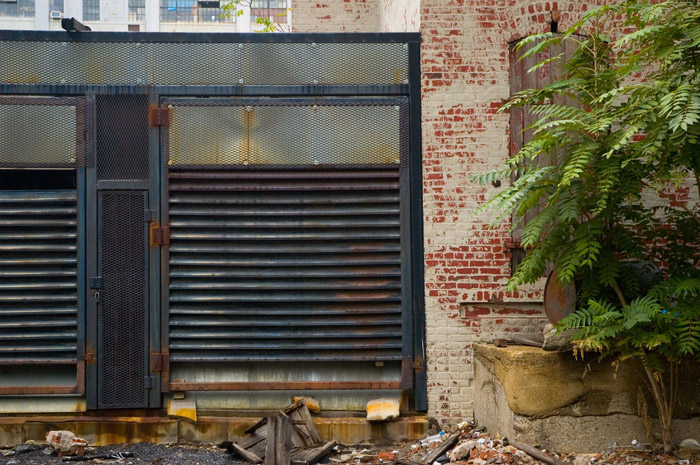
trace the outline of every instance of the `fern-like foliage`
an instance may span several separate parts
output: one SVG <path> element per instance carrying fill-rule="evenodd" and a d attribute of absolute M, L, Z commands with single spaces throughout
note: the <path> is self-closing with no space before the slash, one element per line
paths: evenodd
<path fill-rule="evenodd" d="M 696 203 L 678 200 L 673 194 L 681 184 L 697 199 L 700 193 L 700 7 L 695 0 L 624 0 L 587 12 L 581 21 L 560 35 L 539 34 L 520 41 L 524 57 L 537 56 L 549 48 L 561 50 L 562 44 L 570 41 L 576 49 L 562 65 L 561 78 L 543 87 L 516 93 L 501 110 L 525 107 L 535 119 L 528 129 L 531 139 L 499 169 L 477 176 L 476 181 L 515 180 L 481 207 L 497 209 L 496 224 L 510 217 L 525 218 L 522 242 L 528 253 L 509 281 L 509 289 L 538 280 L 546 269 L 555 268 L 562 283 L 575 283 L 579 292 L 577 310 L 561 322 L 560 328 L 575 328 L 578 348 L 616 355 L 619 359 L 642 357 L 647 368 L 661 369 L 663 360 L 677 360 L 686 356 L 700 357 L 700 208 Z M 534 66 L 531 71 L 563 60 L 562 55 L 552 52 L 548 58 Z M 622 25 L 629 32 L 618 38 L 609 38 L 607 32 Z M 538 214 L 530 219 L 528 213 L 537 208 Z M 577 35 L 584 26 L 588 36 Z"/>

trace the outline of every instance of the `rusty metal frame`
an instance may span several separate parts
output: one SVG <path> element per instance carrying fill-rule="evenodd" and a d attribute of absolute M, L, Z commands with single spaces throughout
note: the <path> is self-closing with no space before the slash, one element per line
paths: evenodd
<path fill-rule="evenodd" d="M 64 386 L 53 385 L 37 386 L 0 386 L 0 395 L 7 396 L 42 395 L 83 395 L 85 392 L 85 361 L 79 361 L 76 365 L 76 384 L 72 386 L 68 385 Z M 18 361 L 12 365 L 28 365 L 27 361 Z M 43 364 L 32 364 L 34 365 L 45 365 Z M 7 362 L 2 365 L 9 365 Z"/>

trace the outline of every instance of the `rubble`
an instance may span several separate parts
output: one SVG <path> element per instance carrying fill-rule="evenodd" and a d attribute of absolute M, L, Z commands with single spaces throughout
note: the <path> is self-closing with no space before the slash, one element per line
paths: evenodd
<path fill-rule="evenodd" d="M 88 443 L 85 439 L 79 438 L 72 432 L 59 430 L 60 431 L 48 431 L 46 438 L 46 442 L 57 451 L 59 456 L 74 455 L 83 456 Z"/>
<path fill-rule="evenodd" d="M 400 414 L 400 405 L 398 399 L 386 398 L 370 400 L 366 405 L 367 416 L 367 420 L 371 422 L 375 422 L 390 421 L 398 418 Z"/>
<path fill-rule="evenodd" d="M 681 441 L 680 445 L 679 445 L 681 449 L 686 449 L 700 451 L 700 442 L 694 439 L 690 438 Z"/>
<path fill-rule="evenodd" d="M 557 335 L 557 330 L 551 323 L 546 325 L 543 332 L 544 336 L 544 341 L 542 346 L 543 350 L 562 352 L 568 352 L 573 350 L 573 346 L 571 342 L 571 338 L 576 331 L 575 329 L 567 329 L 558 334 Z"/>
<path fill-rule="evenodd" d="M 231 442 L 226 442 L 220 445 L 229 451 L 232 455 L 240 457 L 253 464 L 278 465 L 287 465 L 296 464 L 313 465 L 328 455 L 335 446 L 335 442 L 323 442 L 313 421 L 306 403 L 300 399 L 279 412 L 277 416 L 265 417 L 245 431 L 246 436 L 235 443 Z"/>

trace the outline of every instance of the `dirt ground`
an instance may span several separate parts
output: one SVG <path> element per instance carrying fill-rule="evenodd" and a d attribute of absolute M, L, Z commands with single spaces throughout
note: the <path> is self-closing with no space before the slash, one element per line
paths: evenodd
<path fill-rule="evenodd" d="M 214 446 L 174 445 L 163 445 L 148 443 L 137 443 L 118 446 L 90 447 L 86 449 L 85 456 L 105 455 L 120 452 L 133 452 L 133 457 L 109 460 L 97 459 L 81 462 L 63 462 L 61 457 L 44 455 L 44 447 L 35 451 L 14 455 L 11 449 L 0 450 L 0 465 L 40 465 L 73 463 L 78 464 L 105 464 L 110 463 L 118 465 L 242 465 L 247 463 L 233 460 L 227 452 Z"/>
<path fill-rule="evenodd" d="M 64 462 L 61 457 L 45 455 L 44 451 L 49 446 L 39 445 L 37 450 L 16 455 L 13 449 L 0 449 L 0 465 L 41 465 L 74 463 L 128 465 L 243 465 L 248 463 L 235 458 L 216 445 L 161 445 L 149 443 L 137 443 L 102 447 L 88 447 L 84 456 L 91 457 L 122 452 L 131 452 L 134 456 L 120 459 L 94 459 L 83 462 Z M 457 445 L 453 447 L 449 458 L 443 455 L 437 462 L 458 464 L 477 465 L 539 465 L 543 463 L 508 445 L 507 440 L 483 431 L 463 431 Z M 664 454 L 647 446 L 631 450 L 629 446 L 612 448 L 598 454 L 560 455 L 547 452 L 549 456 L 568 464 L 580 465 L 700 465 L 700 451 L 678 451 L 674 454 Z M 363 444 L 351 446 L 337 446 L 331 455 L 318 463 L 363 465 L 392 464 L 391 460 L 380 461 L 381 454 L 396 452 L 397 457 L 417 463 L 435 447 L 439 446 L 440 442 L 430 444 L 413 441 L 386 445 Z"/>

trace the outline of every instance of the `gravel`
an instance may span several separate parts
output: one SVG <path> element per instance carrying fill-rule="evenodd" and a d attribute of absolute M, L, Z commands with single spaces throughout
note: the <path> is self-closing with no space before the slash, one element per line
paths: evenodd
<path fill-rule="evenodd" d="M 61 457 L 44 455 L 44 448 L 34 451 L 15 455 L 12 449 L 0 450 L 0 465 L 9 465 L 10 461 L 15 463 L 11 465 L 35 465 L 96 464 L 133 465 L 243 465 L 247 462 L 233 460 L 227 452 L 212 445 L 169 445 L 146 443 L 135 443 L 118 446 L 90 447 L 86 449 L 85 456 L 103 455 L 118 452 L 132 452 L 135 456 L 118 460 L 110 460 L 96 459 L 83 462 L 63 462 Z"/>

